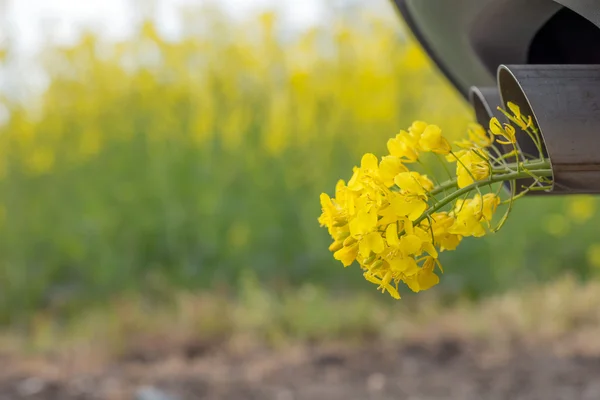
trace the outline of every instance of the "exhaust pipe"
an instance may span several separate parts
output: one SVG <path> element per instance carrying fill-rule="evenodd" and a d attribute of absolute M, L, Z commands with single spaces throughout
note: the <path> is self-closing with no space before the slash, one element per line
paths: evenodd
<path fill-rule="evenodd" d="M 544 154 L 550 161 L 553 174 L 553 187 L 545 192 L 529 192 L 533 194 L 600 194 L 600 65 L 500 65 L 497 72 L 498 92 L 484 88 L 471 88 L 471 100 L 478 122 L 486 128 L 491 117 L 498 116 L 495 111 L 499 93 L 501 107 L 507 110 L 507 103 L 512 102 L 519 105 L 523 114 L 532 116 L 533 122 L 540 130 Z M 537 155 L 537 149 L 527 135 L 517 135 L 518 143 L 525 154 Z M 532 180 L 517 181 L 517 187 L 522 190 L 522 186 L 531 184 Z M 501 150 L 507 152 L 511 150 L 505 146 Z"/>
<path fill-rule="evenodd" d="M 548 191 L 560 194 L 600 194 L 600 65 L 500 65 L 497 76 L 502 103 L 506 108 L 509 101 L 521 106 L 523 111 L 533 117 L 534 122 L 540 131 L 546 155 L 550 160 L 553 172 L 554 186 Z M 524 151 L 528 152 L 532 151 L 533 144 L 528 140 L 528 146 L 523 144 Z"/>

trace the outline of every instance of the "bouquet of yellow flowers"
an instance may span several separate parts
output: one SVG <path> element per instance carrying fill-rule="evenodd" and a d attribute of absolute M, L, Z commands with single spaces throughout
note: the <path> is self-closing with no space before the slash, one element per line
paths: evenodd
<path fill-rule="evenodd" d="M 508 102 L 510 112 L 502 111 L 509 121 L 503 124 L 496 118 L 491 119 L 488 131 L 478 124 L 470 126 L 467 138 L 456 142 L 454 150 L 437 125 L 417 121 L 387 141 L 388 154 L 379 159 L 371 153 L 365 154 L 348 182 L 341 180 L 337 183 L 334 198 L 324 193 L 320 196 L 322 212 L 318 222 L 328 230 L 334 242 L 328 248 L 346 268 L 357 261 L 366 280 L 373 283 L 396 299 L 400 298 L 398 286 L 402 280 L 413 292 L 429 289 L 440 282 L 436 270 L 443 271 L 439 258 L 439 252 L 455 250 L 466 236 L 480 237 L 501 227 L 509 214 L 514 200 L 533 190 L 548 190 L 552 184 L 552 172 L 549 160 L 545 158 L 542 139 L 531 118 L 522 115 L 517 105 Z M 422 172 L 429 165 L 421 160 L 429 152 L 440 164 L 448 177 L 444 182 Z M 518 143 L 516 127 L 531 139 L 537 150 L 537 155 L 526 154 Z M 494 215 L 501 204 L 507 205 L 504 215 L 497 223 L 493 223 Z M 524 178 L 529 182 L 527 186 L 516 187 Z M 503 190 L 506 184 L 510 187 L 509 191 Z"/>

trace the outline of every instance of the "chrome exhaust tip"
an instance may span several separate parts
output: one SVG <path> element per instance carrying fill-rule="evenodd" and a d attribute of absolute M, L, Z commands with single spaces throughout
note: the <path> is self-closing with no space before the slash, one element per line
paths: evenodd
<path fill-rule="evenodd" d="M 523 114 L 532 116 L 533 122 L 540 130 L 545 156 L 550 159 L 553 175 L 553 187 L 545 192 L 534 192 L 541 194 L 600 194 L 600 65 L 500 65 L 497 74 L 498 89 L 502 107 L 507 109 L 508 101 L 519 105 Z M 518 143 L 524 153 L 536 155 L 538 151 L 527 135 L 519 135 Z"/>

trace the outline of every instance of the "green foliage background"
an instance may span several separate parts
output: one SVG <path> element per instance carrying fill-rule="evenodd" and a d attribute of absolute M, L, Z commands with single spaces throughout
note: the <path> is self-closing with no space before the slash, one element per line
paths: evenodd
<path fill-rule="evenodd" d="M 22 104 L 3 98 L 9 117 L 0 131 L 0 321 L 9 322 L 46 308 L 77 310 L 125 291 L 153 295 L 177 289 L 234 291 L 240 276 L 249 271 L 264 285 L 280 291 L 307 281 L 334 292 L 373 291 L 354 267 L 345 271 L 327 250 L 328 236 L 317 224 L 320 192 L 331 193 L 338 178 L 348 178 L 364 152 L 383 153 L 387 139 L 417 119 L 440 125 L 449 136 L 457 139 L 473 116 L 461 98 L 445 82 L 402 27 L 400 20 L 360 13 L 351 20 L 342 18 L 324 26 L 284 36 L 276 14 L 270 13 L 236 22 L 214 10 L 186 15 L 186 35 L 175 41 L 165 40 L 150 21 L 142 25 L 135 36 L 123 42 L 108 42 L 98 35 L 88 34 L 72 47 L 47 46 L 39 58 L 49 79 L 48 87 L 36 102 Z M 446 269 L 438 293 L 476 296 L 538 279 L 550 279 L 570 269 L 582 277 L 591 276 L 600 256 L 590 246 L 599 241 L 594 199 L 532 198 L 519 202 L 506 227 L 483 240 L 468 240 L 457 253 L 442 255 Z M 10 63 L 10 47 L 3 62 Z"/>

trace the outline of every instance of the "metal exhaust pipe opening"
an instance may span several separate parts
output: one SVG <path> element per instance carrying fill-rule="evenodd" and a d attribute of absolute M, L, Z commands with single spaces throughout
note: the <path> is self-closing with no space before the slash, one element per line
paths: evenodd
<path fill-rule="evenodd" d="M 497 79 L 503 107 L 507 109 L 507 102 L 513 102 L 520 107 L 523 114 L 532 116 L 533 122 L 540 130 L 545 156 L 550 159 L 554 183 L 552 188 L 545 192 L 532 192 L 539 194 L 591 194 L 600 193 L 600 65 L 499 65 Z M 525 153 L 536 155 L 537 150 L 527 135 L 518 135 L 518 142 Z M 524 179 L 523 184 L 528 184 Z"/>
<path fill-rule="evenodd" d="M 526 96 L 523 92 L 517 80 L 505 66 L 501 65 L 498 70 L 498 84 L 500 100 L 500 105 L 503 109 L 508 110 L 507 103 L 510 102 L 517 104 L 521 109 L 521 113 L 532 117 L 535 126 L 539 126 L 531 106 Z M 538 151 L 535 145 L 527 135 L 523 134 L 518 127 L 513 125 L 518 132 L 517 141 L 520 149 L 524 154 L 526 158 L 536 158 Z M 520 193 L 535 182 L 533 178 L 520 179 L 516 181 L 516 192 Z M 513 150 L 512 146 L 503 145 L 501 149 L 505 154 Z M 541 194 L 548 193 L 547 191 L 534 191 L 527 194 Z M 517 161 L 516 157 L 510 159 L 511 163 Z M 499 120 L 503 122 L 506 118 L 502 115 Z M 542 143 L 545 151 L 545 144 L 542 134 Z M 505 186 L 510 187 L 509 182 Z"/>

